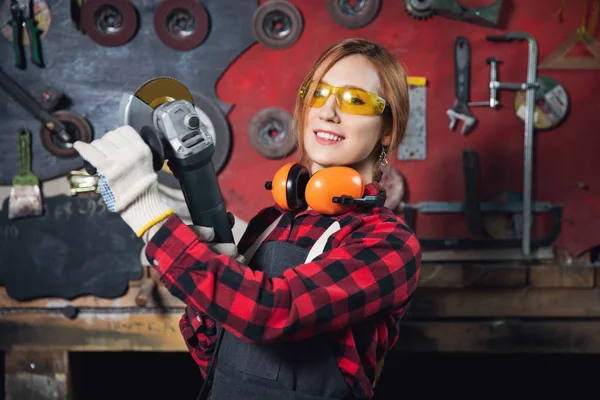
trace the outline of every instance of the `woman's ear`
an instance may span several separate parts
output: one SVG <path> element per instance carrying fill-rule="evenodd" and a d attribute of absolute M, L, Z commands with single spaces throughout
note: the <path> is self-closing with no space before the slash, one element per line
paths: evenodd
<path fill-rule="evenodd" d="M 384 135 L 381 141 L 381 145 L 386 147 L 390 146 L 391 142 L 392 136 L 391 134 L 387 134 L 385 135 Z"/>

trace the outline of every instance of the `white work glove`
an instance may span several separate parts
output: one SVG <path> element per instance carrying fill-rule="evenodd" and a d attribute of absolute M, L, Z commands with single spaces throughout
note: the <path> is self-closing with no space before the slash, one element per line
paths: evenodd
<path fill-rule="evenodd" d="M 245 259 L 243 255 L 238 254 L 237 247 L 235 243 L 211 243 L 214 239 L 215 235 L 214 233 L 214 229 L 211 227 L 188 225 L 197 235 L 199 240 L 203 242 L 207 243 L 209 248 L 216 253 L 221 254 L 225 254 L 237 260 L 240 264 L 245 264 Z"/>
<path fill-rule="evenodd" d="M 146 230 L 175 212 L 161 201 L 157 186 L 157 175 L 153 168 L 151 150 L 136 131 L 130 126 L 123 126 L 115 130 L 108 132 L 101 138 L 88 143 L 78 141 L 74 143 L 75 150 L 86 160 L 96 168 L 99 176 L 98 184 L 104 201 L 108 209 L 113 212 L 119 213 L 123 220 L 128 224 L 138 237 L 142 236 Z"/>

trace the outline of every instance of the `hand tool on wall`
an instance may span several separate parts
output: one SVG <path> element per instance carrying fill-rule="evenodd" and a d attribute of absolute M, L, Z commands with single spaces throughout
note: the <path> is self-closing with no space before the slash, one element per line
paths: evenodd
<path fill-rule="evenodd" d="M 485 232 L 485 216 L 507 215 L 508 214 L 516 215 L 524 213 L 525 205 L 523 201 L 509 201 L 505 202 L 495 201 L 480 201 L 479 183 L 480 177 L 478 155 L 474 150 L 464 150 L 463 155 L 463 169 L 465 188 L 465 202 L 444 202 L 426 201 L 413 204 L 401 203 L 397 210 L 404 213 L 404 218 L 408 226 L 416 232 L 420 243 L 425 248 L 440 249 L 488 249 L 511 248 L 522 246 L 522 238 L 509 237 L 503 238 L 489 237 Z M 473 237 L 461 238 L 431 238 L 419 236 L 416 226 L 416 217 L 418 212 L 422 213 L 437 214 L 462 213 L 466 215 L 469 231 Z M 549 246 L 556 240 L 561 231 L 563 206 L 547 202 L 535 202 L 530 205 L 530 211 L 534 213 L 550 213 L 552 217 L 552 226 L 550 231 L 546 236 L 529 239 L 529 246 L 535 248 Z M 522 256 L 529 257 L 530 253 L 526 252 Z"/>
<path fill-rule="evenodd" d="M 600 42 L 595 39 L 600 13 L 600 0 L 594 0 L 589 18 L 589 25 L 586 26 L 587 12 L 587 2 L 581 26 L 577 29 L 549 55 L 542 61 L 538 67 L 540 69 L 556 69 L 579 70 L 600 70 Z M 580 42 L 582 43 L 593 57 L 567 56 Z"/>
<path fill-rule="evenodd" d="M 33 173 L 31 169 L 31 131 L 24 129 L 20 129 L 17 134 L 17 138 L 19 161 L 18 173 L 13 177 L 11 190 L 9 198 L 8 218 L 11 219 L 39 216 L 43 214 L 43 209 L 42 198 L 38 179 Z"/>
<path fill-rule="evenodd" d="M 78 154 L 72 147 L 72 143 L 77 140 L 90 142 L 92 138 L 92 133 L 91 128 L 84 118 L 71 111 L 65 110 L 59 110 L 52 114 L 47 111 L 44 106 L 32 97 L 18 84 L 13 80 L 0 68 L 0 87 L 26 110 L 30 113 L 43 124 L 40 133 L 45 147 L 54 154 L 61 157 L 72 157 Z"/>
<path fill-rule="evenodd" d="M 159 77 L 146 82 L 133 93 L 124 93 L 119 108 L 119 125 L 129 125 L 137 131 L 152 150 L 154 170 L 161 170 L 166 158 L 176 167 L 179 181 L 194 225 L 214 227 L 216 243 L 234 243 L 230 220 L 225 208 L 222 194 L 212 160 L 215 149 L 214 143 L 195 110 L 192 95 L 184 84 L 170 77 Z M 95 168 L 86 162 L 84 167 L 89 174 L 96 174 Z"/>
<path fill-rule="evenodd" d="M 434 14 L 444 17 L 484 26 L 496 28 L 499 24 L 500 15 L 503 4 L 503 0 L 497 0 L 492 4 L 480 7 L 464 7 L 455 0 L 404 0 L 405 9 L 409 16 L 418 20 L 425 20 L 431 18 Z"/>
<path fill-rule="evenodd" d="M 445 202 L 425 201 L 413 204 L 401 203 L 398 210 L 404 213 L 404 219 L 409 227 L 416 232 L 420 243 L 426 249 L 484 249 L 513 248 L 522 246 L 522 238 L 489 238 L 485 237 L 463 238 L 433 238 L 419 236 L 416 221 L 417 213 L 438 214 L 446 214 L 467 213 L 466 203 L 454 202 Z M 549 246 L 557 239 L 561 231 L 563 206 L 548 202 L 533 202 L 530 210 L 534 213 L 552 213 L 552 225 L 550 231 L 546 236 L 528 239 L 530 248 L 537 248 Z M 485 202 L 479 203 L 479 209 L 482 214 L 519 214 L 523 212 L 523 202 L 517 201 L 505 203 Z M 530 251 L 522 256 L 526 258 L 531 255 Z"/>
<path fill-rule="evenodd" d="M 31 0 L 11 0 L 11 7 L 12 42 L 15 61 L 15 66 L 20 69 L 26 69 L 25 54 L 23 36 L 23 27 L 26 27 L 26 31 L 28 36 L 31 50 L 31 62 L 40 67 L 44 67 L 41 48 L 40 37 L 40 33 L 37 27 L 37 23 L 33 15 L 32 4 Z"/>
<path fill-rule="evenodd" d="M 398 160 L 422 160 L 426 159 L 427 151 L 427 136 L 426 113 L 427 108 L 426 103 L 426 88 L 427 82 L 426 78 L 412 76 L 407 78 L 407 82 L 409 86 L 409 94 L 410 110 L 406 133 L 402 141 L 398 147 Z"/>
<path fill-rule="evenodd" d="M 253 33 L 255 38 L 259 43 L 268 48 L 277 50 L 291 47 L 300 37 L 304 28 L 302 15 L 295 5 L 285 0 L 269 0 L 260 5 L 253 14 L 252 23 Z"/>
<path fill-rule="evenodd" d="M 452 107 L 446 113 L 449 118 L 449 129 L 453 130 L 459 120 L 463 123 L 460 133 L 464 135 L 471 131 L 476 122 L 475 118 L 469 110 L 470 72 L 470 64 L 471 50 L 469 42 L 467 38 L 459 35 L 455 41 L 455 53 L 454 57 L 455 65 L 455 92 L 456 98 Z"/>
<path fill-rule="evenodd" d="M 70 171 L 67 177 L 70 187 L 70 194 L 73 196 L 77 196 L 83 194 L 91 194 L 95 196 L 100 193 L 100 189 L 98 185 L 99 176 L 95 175 L 91 175 L 84 171 L 74 170 Z"/>

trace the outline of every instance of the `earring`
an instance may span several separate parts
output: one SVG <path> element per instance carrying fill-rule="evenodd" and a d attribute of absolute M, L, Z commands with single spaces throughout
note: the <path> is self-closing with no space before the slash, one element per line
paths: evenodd
<path fill-rule="evenodd" d="M 379 158 L 379 161 L 382 167 L 386 167 L 388 165 L 387 154 L 387 150 L 386 146 L 382 146 L 381 151 Z"/>

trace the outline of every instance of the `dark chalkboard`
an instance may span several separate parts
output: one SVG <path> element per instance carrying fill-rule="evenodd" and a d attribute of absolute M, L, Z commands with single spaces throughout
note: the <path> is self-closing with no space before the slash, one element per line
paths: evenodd
<path fill-rule="evenodd" d="M 231 63 L 255 42 L 252 31 L 252 15 L 258 4 L 258 0 L 201 0 L 210 18 L 210 28 L 207 38 L 199 47 L 186 51 L 173 50 L 162 43 L 155 33 L 153 23 L 154 11 L 161 0 L 130 0 L 139 13 L 139 30 L 130 42 L 118 47 L 103 47 L 72 27 L 70 16 L 70 0 L 46 0 L 52 16 L 49 29 L 42 40 L 43 52 L 46 68 L 40 69 L 30 63 L 25 71 L 14 67 L 12 44 L 0 34 L 0 67 L 37 99 L 49 85 L 65 93 L 73 103 L 70 109 L 84 116 L 92 126 L 96 139 L 117 127 L 118 106 L 123 92 L 132 92 L 149 79 L 166 75 L 180 80 L 191 90 L 215 102 L 226 116 L 233 105 L 223 103 L 216 97 L 215 88 L 216 82 Z M 42 180 L 58 177 L 83 166 L 81 158 L 59 158 L 47 152 L 41 144 L 39 134 L 40 124 L 0 89 L 0 151 L 2 155 L 0 166 L 0 185 L 8 185 L 17 168 L 16 150 L 13 138 L 19 128 L 29 128 L 34 134 L 32 139 L 33 155 L 33 171 Z M 11 0 L 0 0 L 0 25 L 10 20 L 7 7 Z M 26 55 L 29 59 L 30 49 L 26 48 Z"/>
<path fill-rule="evenodd" d="M 70 299 L 85 295 L 112 298 L 123 295 L 127 289 L 129 280 L 141 279 L 143 270 L 139 259 L 143 244 L 118 214 L 108 211 L 101 197 L 81 198 L 61 195 L 44 199 L 44 216 L 12 220 L 8 219 L 8 199 L 6 199 L 0 212 L 0 285 L 4 285 L 9 296 L 17 300 L 26 300 L 47 297 Z"/>

